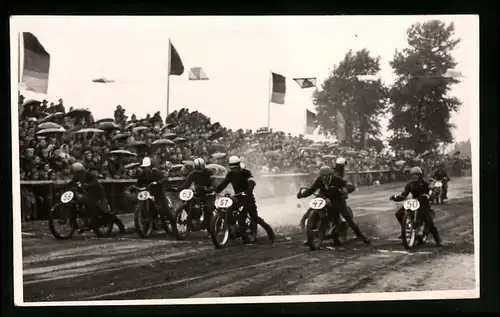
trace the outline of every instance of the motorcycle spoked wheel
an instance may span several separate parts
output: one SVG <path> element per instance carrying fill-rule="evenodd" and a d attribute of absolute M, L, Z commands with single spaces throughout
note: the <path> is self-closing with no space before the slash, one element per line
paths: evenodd
<path fill-rule="evenodd" d="M 49 229 L 52 234 L 56 239 L 61 240 L 66 240 L 71 239 L 78 226 L 76 222 L 77 221 L 76 204 L 66 204 L 58 203 L 50 210 L 48 222 Z M 69 229 L 66 234 L 62 233 L 57 229 L 58 225 L 68 225 Z"/>
<path fill-rule="evenodd" d="M 187 239 L 189 236 L 192 230 L 192 220 L 190 212 L 190 206 L 187 206 L 177 212 L 174 218 L 174 223 L 176 228 L 174 229 L 173 230 L 177 240 L 181 241 Z"/>
<path fill-rule="evenodd" d="M 218 249 L 224 248 L 227 244 L 230 238 L 229 226 L 224 216 L 218 213 L 212 217 L 209 233 L 213 242 L 214 246 Z"/>
<path fill-rule="evenodd" d="M 154 228 L 154 219 L 153 214 L 150 210 L 151 206 L 151 202 L 145 201 L 143 202 L 139 202 L 136 207 L 134 213 L 134 226 L 135 230 L 139 237 L 144 238 L 150 237 Z"/>
<path fill-rule="evenodd" d="M 406 212 L 403 219 L 402 234 L 402 241 L 404 248 L 408 250 L 412 250 L 416 247 L 417 243 L 417 234 L 418 228 L 416 228 L 416 225 L 413 219 L 413 217 L 412 213 Z"/>
<path fill-rule="evenodd" d="M 311 251 L 317 250 L 321 249 L 322 243 L 325 237 L 325 230 L 321 216 L 317 210 L 313 210 L 309 215 L 307 222 L 306 233 L 307 239 L 307 243 Z"/>

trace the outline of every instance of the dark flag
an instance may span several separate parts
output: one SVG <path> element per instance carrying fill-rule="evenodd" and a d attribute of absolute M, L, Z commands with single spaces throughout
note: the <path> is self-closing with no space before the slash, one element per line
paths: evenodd
<path fill-rule="evenodd" d="M 177 51 L 169 39 L 170 50 L 170 54 L 169 59 L 170 57 L 170 64 L 169 62 L 170 67 L 169 71 L 169 75 L 175 75 L 179 76 L 183 74 L 184 72 L 184 67 L 181 59 L 180 56 Z"/>
<path fill-rule="evenodd" d="M 271 102 L 278 104 L 284 104 L 285 102 L 286 86 L 286 79 L 284 76 L 274 73 L 272 73 L 272 91 Z"/>
<path fill-rule="evenodd" d="M 306 134 L 313 134 L 313 133 L 317 126 L 316 115 L 316 114 L 306 109 Z"/>
<path fill-rule="evenodd" d="M 24 52 L 24 62 L 22 76 L 22 82 L 27 90 L 46 94 L 48 87 L 48 82 L 50 63 L 50 55 L 35 36 L 29 32 L 23 32 Z"/>
<path fill-rule="evenodd" d="M 314 87 L 316 86 L 316 78 L 294 78 L 293 80 L 297 82 L 298 84 L 302 89 Z"/>

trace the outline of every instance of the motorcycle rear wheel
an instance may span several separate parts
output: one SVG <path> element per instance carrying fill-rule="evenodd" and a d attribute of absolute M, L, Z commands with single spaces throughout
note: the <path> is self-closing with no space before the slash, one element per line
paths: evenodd
<path fill-rule="evenodd" d="M 104 216 L 106 217 L 105 224 L 100 224 L 100 226 L 97 226 L 93 228 L 93 230 L 97 237 L 106 237 L 110 236 L 114 226 L 114 224 L 111 218 Z M 104 230 L 101 229 L 105 228 L 104 229 Z"/>
<path fill-rule="evenodd" d="M 246 244 L 250 244 L 255 242 L 257 238 L 257 223 L 256 223 L 251 219 L 249 215 L 247 215 L 244 226 L 245 230 L 243 236 L 243 240 Z"/>

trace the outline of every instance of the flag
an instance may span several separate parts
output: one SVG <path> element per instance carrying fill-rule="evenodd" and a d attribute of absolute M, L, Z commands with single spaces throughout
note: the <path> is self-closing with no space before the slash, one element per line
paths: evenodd
<path fill-rule="evenodd" d="M 337 110 L 337 117 L 336 115 L 337 123 L 336 132 L 338 141 L 341 142 L 345 141 L 346 137 L 346 124 L 345 119 L 343 115 L 340 111 Z"/>
<path fill-rule="evenodd" d="M 92 82 L 97 83 L 113 83 L 114 81 L 115 80 L 111 80 L 104 78 L 96 78 L 98 79 L 93 79 Z"/>
<path fill-rule="evenodd" d="M 204 71 L 201 67 L 192 67 L 189 73 L 189 80 L 207 80 L 209 79 Z"/>
<path fill-rule="evenodd" d="M 170 50 L 169 59 L 170 59 L 169 66 L 169 75 L 175 75 L 179 76 L 183 74 L 184 72 L 184 67 L 181 59 L 180 56 L 177 51 L 169 39 Z"/>
<path fill-rule="evenodd" d="M 313 133 L 317 126 L 316 115 L 316 114 L 306 109 L 306 134 L 313 134 Z"/>
<path fill-rule="evenodd" d="M 272 91 L 271 102 L 278 104 L 284 104 L 285 102 L 286 86 L 286 79 L 284 76 L 274 73 L 272 73 Z"/>
<path fill-rule="evenodd" d="M 50 63 L 50 55 L 35 36 L 29 32 L 23 32 L 24 52 L 24 62 L 22 74 L 22 83 L 24 83 L 26 90 L 33 91 L 33 92 L 47 94 Z"/>
<path fill-rule="evenodd" d="M 297 82 L 299 86 L 303 89 L 313 87 L 317 86 L 316 85 L 316 78 L 312 78 L 314 77 L 310 78 L 294 78 L 293 80 Z"/>

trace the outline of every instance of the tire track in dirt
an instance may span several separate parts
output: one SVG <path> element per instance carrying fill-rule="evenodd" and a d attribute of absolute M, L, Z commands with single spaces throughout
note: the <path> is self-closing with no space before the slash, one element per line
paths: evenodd
<path fill-rule="evenodd" d="M 472 232 L 472 203 L 452 200 L 446 205 L 436 206 L 436 222 L 444 238 L 451 237 L 456 238 L 456 244 L 438 251 L 431 247 L 424 246 L 421 250 L 432 254 L 404 254 L 400 241 L 391 241 L 395 234 L 399 234 L 394 214 L 386 197 L 387 191 L 383 191 L 368 199 L 362 196 L 349 201 L 355 212 L 357 221 L 363 229 L 378 234 L 373 246 L 364 246 L 359 242 L 349 243 L 343 251 L 338 249 L 310 252 L 302 244 L 303 234 L 290 235 L 272 247 L 266 243 L 246 246 L 236 243 L 224 250 L 215 250 L 209 240 L 176 242 L 162 239 L 85 239 L 61 242 L 48 238 L 39 239 L 23 238 L 23 252 L 28 251 L 24 262 L 25 280 L 30 276 L 24 288 L 25 301 L 46 301 L 50 289 L 50 300 L 130 299 L 237 296 L 355 292 L 366 285 L 372 284 L 392 271 L 402 270 L 406 265 L 419 265 L 435 259 L 440 254 L 470 252 L 474 245 L 470 243 Z M 104 254 L 108 253 L 104 267 L 83 262 L 100 255 L 101 249 Z M 60 279 L 42 280 L 43 274 L 48 272 L 55 278 L 59 274 Z M 44 244 L 42 255 L 36 249 L 41 240 Z M 50 266 L 65 265 L 65 271 L 55 270 Z M 355 206 L 363 206 L 358 214 Z M 380 253 L 381 248 L 386 249 L 387 253 Z M 370 213 L 370 202 L 374 210 Z M 78 262 L 83 263 L 78 270 Z M 415 279 L 416 284 L 422 283 Z"/>

